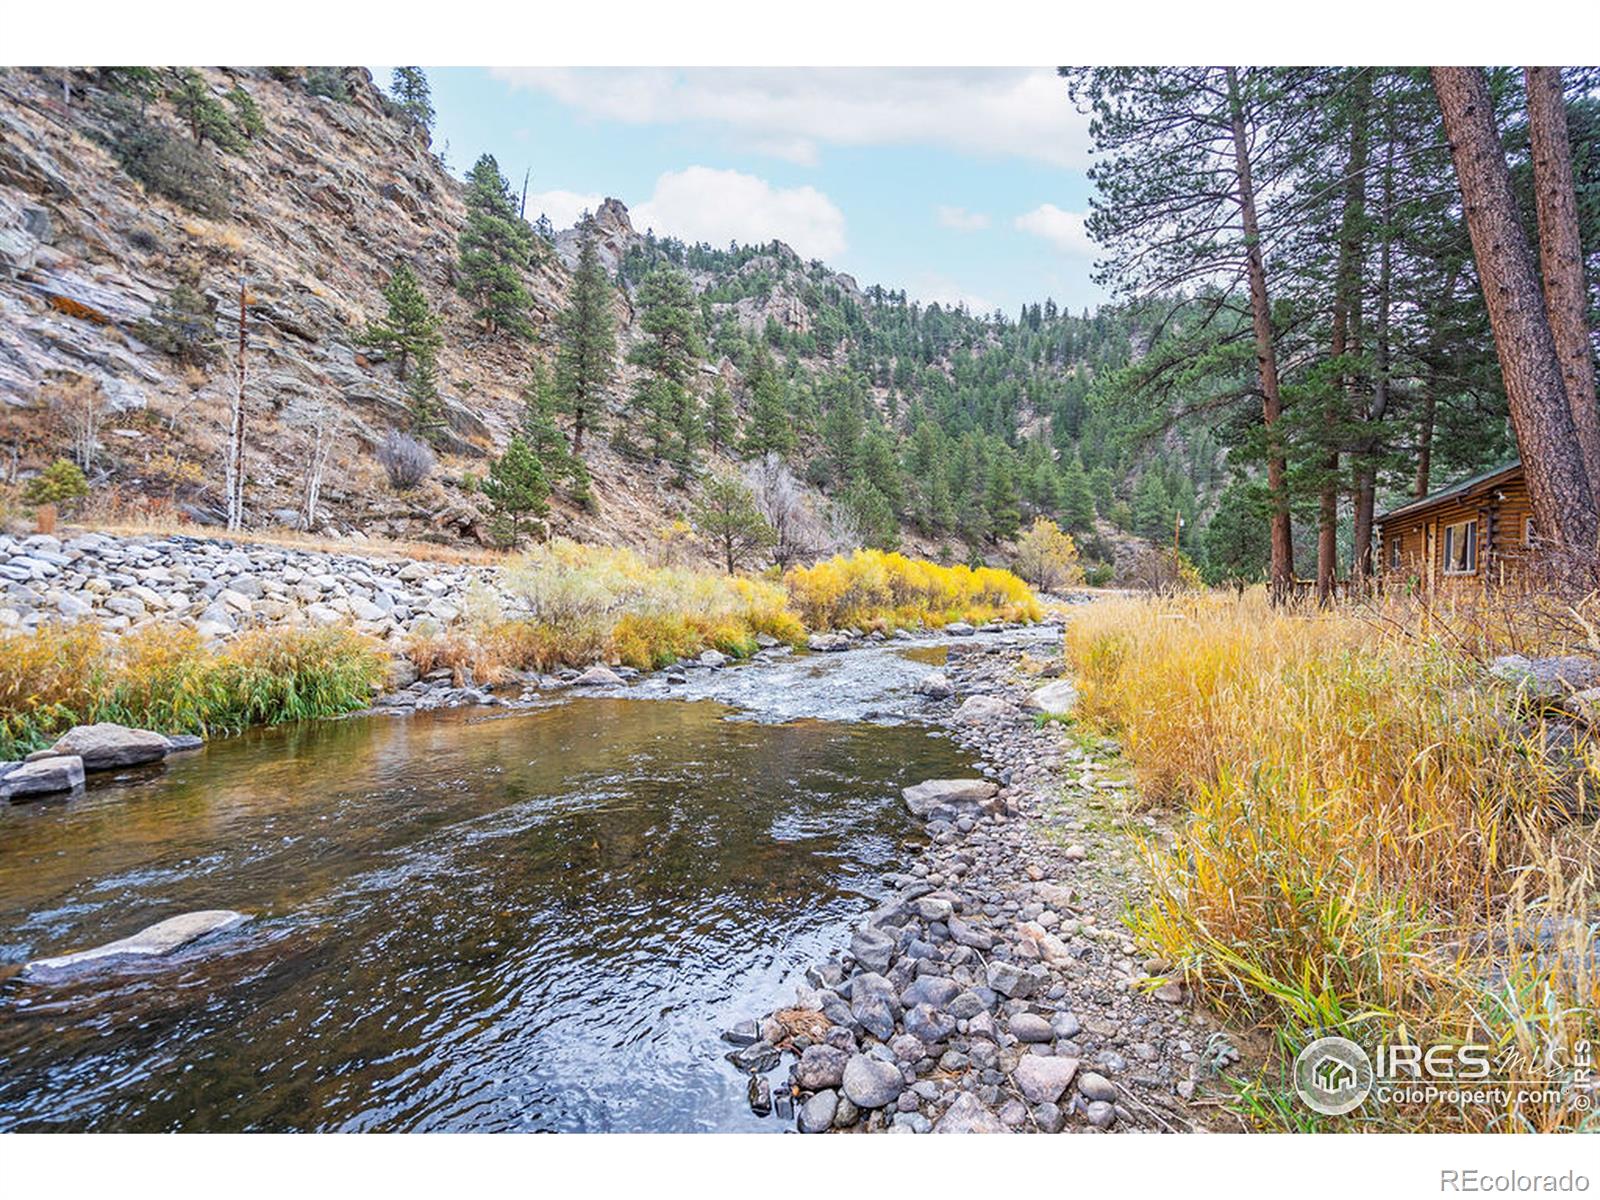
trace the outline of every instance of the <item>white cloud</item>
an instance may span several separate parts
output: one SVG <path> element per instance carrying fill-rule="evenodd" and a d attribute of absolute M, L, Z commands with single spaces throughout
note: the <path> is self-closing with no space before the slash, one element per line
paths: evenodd
<path fill-rule="evenodd" d="M 806 165 L 816 161 L 818 145 L 865 146 L 919 144 L 973 153 L 1029 158 L 1072 169 L 1086 166 L 1088 151 L 1087 119 L 1070 104 L 1062 84 L 1049 68 L 492 68 L 493 75 L 514 85 L 540 92 L 589 115 L 637 125 L 701 122 L 728 128 L 746 147 Z"/>
<path fill-rule="evenodd" d="M 530 222 L 542 213 L 548 217 L 556 229 L 573 227 L 583 212 L 596 210 L 603 201 L 603 197 L 597 194 L 588 194 L 559 189 L 528 193 L 526 211 Z"/>
<path fill-rule="evenodd" d="M 635 229 L 653 228 L 656 233 L 721 246 L 733 239 L 746 244 L 762 243 L 777 238 L 792 246 L 803 258 L 831 259 L 845 250 L 845 216 L 826 194 L 809 185 L 790 188 L 775 187 L 757 176 L 698 165 L 660 175 L 651 198 L 630 210 Z"/>
<path fill-rule="evenodd" d="M 925 306 L 936 303 L 945 308 L 952 308 L 963 305 L 976 316 L 993 312 L 996 306 L 991 300 L 970 292 L 949 278 L 935 274 L 924 274 L 905 287 L 910 299 L 919 301 Z"/>
<path fill-rule="evenodd" d="M 1051 203 L 1044 203 L 1029 212 L 1016 217 L 1013 223 L 1017 229 L 1045 239 L 1065 254 L 1093 257 L 1097 249 L 1087 232 L 1085 215 L 1064 210 Z"/>
<path fill-rule="evenodd" d="M 936 216 L 940 225 L 952 229 L 969 232 L 987 229 L 991 223 L 989 215 L 979 212 L 972 212 L 958 206 L 940 205 L 936 207 Z"/>

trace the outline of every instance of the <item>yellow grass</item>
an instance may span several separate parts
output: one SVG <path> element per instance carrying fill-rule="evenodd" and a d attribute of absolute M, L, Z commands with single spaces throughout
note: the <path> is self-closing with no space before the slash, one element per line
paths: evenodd
<path fill-rule="evenodd" d="M 959 620 L 980 623 L 995 619 L 1038 620 L 1042 610 L 1026 584 L 1009 571 L 985 567 L 974 569 L 961 565 L 948 567 L 894 553 L 863 549 L 789 571 L 784 579 L 794 606 L 808 628 L 821 630 L 849 628 L 874 629 L 942 625 Z"/>
<path fill-rule="evenodd" d="M 1594 929 L 1596 830 L 1569 815 L 1593 794 L 1597 757 L 1585 734 L 1573 756 L 1551 751 L 1548 724 L 1510 686 L 1489 680 L 1464 645 L 1488 652 L 1495 623 L 1397 610 L 1305 615 L 1270 609 L 1261 595 L 1107 600 L 1078 611 L 1067 628 L 1066 650 L 1080 681 L 1082 719 L 1120 737 L 1146 803 L 1178 805 L 1183 813 L 1174 849 L 1145 848 L 1154 879 L 1153 897 L 1131 920 L 1146 947 L 1178 964 L 1212 1004 L 1275 1031 L 1289 1052 L 1319 1033 L 1342 1033 L 1371 1048 L 1380 1038 L 1420 1043 L 1486 1041 L 1500 1058 L 1496 1074 L 1529 1079 L 1570 1069 L 1582 1040 L 1600 1046 Z M 1562 1101 L 1509 1101 L 1500 1108 L 1427 1104 L 1376 1114 L 1362 1111 L 1333 1124 L 1512 1130 L 1570 1129 L 1591 1121 L 1570 1089 Z M 1310 1125 L 1310 1114 L 1268 1076 L 1243 1088 L 1247 1107 L 1266 1124 Z"/>
<path fill-rule="evenodd" d="M 119 639 L 110 639 L 88 623 L 0 635 L 0 760 L 41 748 L 73 724 L 112 721 L 165 732 L 218 733 L 255 725 L 332 715 L 364 706 L 383 676 L 388 657 L 377 641 L 343 629 L 280 629 L 251 631 L 218 650 L 207 649 L 193 630 L 173 625 L 153 625 Z"/>

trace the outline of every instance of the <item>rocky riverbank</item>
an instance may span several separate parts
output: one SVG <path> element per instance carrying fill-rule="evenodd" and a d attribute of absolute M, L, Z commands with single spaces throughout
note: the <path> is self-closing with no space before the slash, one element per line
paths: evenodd
<path fill-rule="evenodd" d="M 929 841 L 903 873 L 888 878 L 893 893 L 859 925 L 848 947 L 809 970 L 793 1004 L 728 1031 L 732 1063 L 751 1074 L 750 1101 L 756 1110 L 792 1119 L 801 1132 L 1076 1132 L 1192 1129 L 1200 1124 L 1186 1102 L 1237 1053 L 1205 1014 L 1189 1009 L 1185 991 L 1162 962 L 1141 959 L 1119 917 L 1143 889 L 1113 745 L 1080 745 L 1037 717 L 1071 703 L 1068 689 L 1039 675 L 1059 673 L 1059 662 L 1029 663 L 1018 641 L 1004 637 L 953 644 L 942 679 L 928 681 L 929 717 L 981 758 L 980 779 L 907 789 L 907 806 L 925 820 Z"/>
<path fill-rule="evenodd" d="M 208 638 L 226 638 L 249 627 L 284 624 L 345 625 L 395 643 L 425 622 L 442 629 L 463 617 L 470 587 L 494 588 L 495 570 L 488 566 L 415 561 L 178 535 L 122 537 L 93 532 L 65 538 L 40 533 L 20 538 L 0 534 L 0 629 L 31 629 L 48 622 L 90 620 L 114 635 L 163 621 L 190 626 Z"/>

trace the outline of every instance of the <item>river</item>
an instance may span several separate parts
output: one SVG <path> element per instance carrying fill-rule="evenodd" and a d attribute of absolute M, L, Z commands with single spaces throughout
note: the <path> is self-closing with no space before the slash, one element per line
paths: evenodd
<path fill-rule="evenodd" d="M 225 738 L 153 769 L 123 773 L 72 800 L 0 807 L 0 965 L 102 943 L 184 910 L 231 907 L 255 914 L 248 926 L 158 964 L 47 987 L 14 977 L 0 984 L 0 1130 L 781 1131 L 748 1111 L 744 1076 L 723 1060 L 719 1031 L 782 1000 L 804 967 L 842 944 L 918 834 L 897 796 L 902 785 L 972 769 L 950 742 L 917 723 L 912 684 L 942 652 L 928 642 L 768 660 L 669 683 L 659 674 L 619 697 L 569 694 L 528 709 L 483 708 L 322 722 Z"/>

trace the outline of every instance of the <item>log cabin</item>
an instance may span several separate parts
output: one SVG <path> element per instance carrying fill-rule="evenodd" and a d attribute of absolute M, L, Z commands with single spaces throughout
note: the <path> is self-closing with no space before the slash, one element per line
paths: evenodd
<path fill-rule="evenodd" d="M 1501 584 L 1521 569 L 1537 536 L 1521 461 L 1513 461 L 1391 510 L 1376 518 L 1378 578 L 1387 586 L 1415 586 L 1429 591 Z"/>

